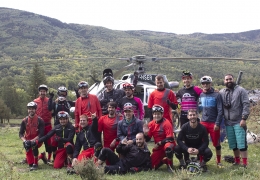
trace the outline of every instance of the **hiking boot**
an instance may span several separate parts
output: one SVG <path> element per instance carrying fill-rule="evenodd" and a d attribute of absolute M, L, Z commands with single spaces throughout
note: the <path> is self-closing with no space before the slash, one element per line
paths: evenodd
<path fill-rule="evenodd" d="M 31 168 L 30 167 L 30 171 L 33 171 L 38 169 L 38 165 L 37 164 L 33 164 Z"/>
<path fill-rule="evenodd" d="M 20 164 L 27 164 L 27 159 L 26 158 L 22 160 L 21 159 Z"/>
<path fill-rule="evenodd" d="M 47 164 L 51 166 L 53 165 L 53 162 L 51 160 L 47 160 Z"/>
<path fill-rule="evenodd" d="M 45 152 L 44 152 L 42 153 L 41 154 L 41 158 L 45 165 L 46 163 L 47 165 L 48 160 L 47 160 Z"/>
<path fill-rule="evenodd" d="M 217 167 L 219 168 L 223 168 L 225 167 L 221 164 L 223 163 L 217 163 Z"/>

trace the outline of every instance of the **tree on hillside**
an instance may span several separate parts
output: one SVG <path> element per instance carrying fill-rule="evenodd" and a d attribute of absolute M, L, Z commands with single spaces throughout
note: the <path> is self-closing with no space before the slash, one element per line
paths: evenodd
<path fill-rule="evenodd" d="M 47 84 L 47 82 L 44 70 L 42 68 L 41 69 L 37 63 L 36 63 L 33 68 L 31 75 L 29 78 L 29 89 L 28 91 L 31 98 L 31 99 L 35 99 L 38 95 L 38 89 L 39 85 L 43 84 Z"/>
<path fill-rule="evenodd" d="M 9 119 L 11 118 L 11 112 L 10 107 L 9 109 L 1 98 L 0 101 L 0 123 L 4 123 L 5 118 L 9 123 Z"/>

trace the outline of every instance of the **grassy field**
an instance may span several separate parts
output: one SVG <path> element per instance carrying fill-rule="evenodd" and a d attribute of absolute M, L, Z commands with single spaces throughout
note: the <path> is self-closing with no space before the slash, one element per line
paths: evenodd
<path fill-rule="evenodd" d="M 77 175 L 66 175 L 66 168 L 58 170 L 54 169 L 50 166 L 46 165 L 41 161 L 39 163 L 39 171 L 30 172 L 27 166 L 19 163 L 25 156 L 21 141 L 18 137 L 18 127 L 13 127 L 8 126 L 4 127 L 0 127 L 0 179 L 19 179 L 23 180 L 28 179 L 35 179 L 39 180 L 44 179 L 82 179 Z M 177 171 L 174 173 L 167 173 L 166 166 L 162 166 L 158 171 L 143 172 L 131 175 L 132 174 L 128 174 L 123 176 L 115 175 L 114 176 L 108 175 L 104 176 L 109 180 L 132 180 L 139 179 L 146 180 L 150 179 L 157 180 L 167 180 L 192 179 L 196 180 L 200 179 L 211 180 L 215 179 L 219 180 L 226 179 L 231 180 L 250 179 L 255 180 L 260 179 L 260 175 L 259 171 L 260 167 L 260 158 L 259 154 L 260 143 L 249 145 L 249 165 L 247 169 L 234 167 L 230 164 L 222 161 L 225 167 L 224 169 L 217 169 L 215 162 L 215 154 L 214 150 L 210 144 L 210 148 L 214 151 L 214 156 L 208 164 L 209 171 L 200 175 L 194 176 L 187 175 L 186 171 Z M 257 120 L 253 119 L 249 124 L 251 130 L 258 134 L 258 126 Z M 222 147 L 222 155 L 232 155 L 232 151 L 228 149 L 228 144 L 223 142 Z M 180 164 L 174 156 L 174 164 L 176 168 Z M 153 145 L 154 144 L 150 143 L 148 148 L 152 149 Z M 40 149 L 40 153 L 44 151 L 43 145 Z M 16 120 L 14 121 L 18 123 L 20 121 Z M 11 120 L 10 123 L 15 122 Z"/>

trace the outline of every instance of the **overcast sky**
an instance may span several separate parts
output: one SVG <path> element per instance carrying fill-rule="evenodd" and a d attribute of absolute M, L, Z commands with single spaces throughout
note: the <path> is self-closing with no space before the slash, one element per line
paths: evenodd
<path fill-rule="evenodd" d="M 57 19 L 63 22 L 100 26 L 115 30 L 146 30 L 166 32 L 170 32 L 178 34 L 188 34 L 198 32 L 211 34 L 214 33 L 230 33 L 247 31 L 251 30 L 260 29 L 260 25 L 259 21 L 260 15 L 260 0 L 174 0 L 72 0 L 6 0 L 0 0 L 0 7 L 5 7 L 23 10 L 46 16 Z"/>

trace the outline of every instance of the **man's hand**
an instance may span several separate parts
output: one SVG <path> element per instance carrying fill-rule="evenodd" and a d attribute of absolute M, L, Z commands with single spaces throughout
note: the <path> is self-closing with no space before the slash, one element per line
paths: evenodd
<path fill-rule="evenodd" d="M 218 131 L 219 130 L 219 126 L 215 124 L 214 127 L 214 131 Z"/>
<path fill-rule="evenodd" d="M 49 92 L 50 99 L 51 98 L 55 97 L 54 96 L 54 92 Z"/>
<path fill-rule="evenodd" d="M 135 142 L 132 140 L 128 140 L 127 143 L 127 145 L 133 144 Z"/>
<path fill-rule="evenodd" d="M 193 149 L 195 148 L 188 148 L 187 152 L 190 154 L 194 153 L 193 152 Z"/>
<path fill-rule="evenodd" d="M 96 118 L 96 112 L 92 114 L 91 113 L 91 117 L 92 119 Z"/>
<path fill-rule="evenodd" d="M 195 155 L 199 154 L 199 153 L 198 149 L 194 148 L 193 147 L 193 152 L 190 154 Z"/>
<path fill-rule="evenodd" d="M 72 166 L 75 166 L 78 162 L 77 158 L 73 158 L 72 162 Z"/>
<path fill-rule="evenodd" d="M 31 147 L 31 141 L 27 140 L 23 142 L 24 147 L 26 151 L 27 153 Z"/>
<path fill-rule="evenodd" d="M 115 139 L 111 142 L 110 147 L 110 148 L 114 148 L 116 145 L 116 139 Z"/>
<path fill-rule="evenodd" d="M 149 131 L 149 128 L 147 123 L 144 123 L 143 128 L 144 135 L 147 135 Z"/>
<path fill-rule="evenodd" d="M 121 144 L 123 144 L 127 145 L 127 137 L 125 137 L 121 142 Z"/>
<path fill-rule="evenodd" d="M 246 120 L 243 120 L 243 118 L 240 122 L 240 126 L 243 127 L 247 126 L 246 125 Z"/>
<path fill-rule="evenodd" d="M 31 147 L 34 147 L 38 145 L 38 140 L 35 140 L 31 141 Z"/>

